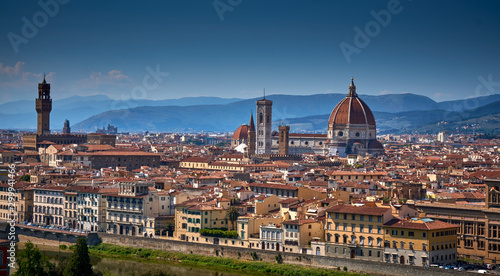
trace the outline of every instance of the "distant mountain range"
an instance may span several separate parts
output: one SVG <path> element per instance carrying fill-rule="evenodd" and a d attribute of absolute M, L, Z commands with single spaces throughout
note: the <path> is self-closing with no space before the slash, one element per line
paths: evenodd
<path fill-rule="evenodd" d="M 153 101 L 155 100 L 115 100 L 103 95 L 94 95 L 90 96 L 74 96 L 59 100 L 53 100 L 51 116 L 51 129 L 56 130 L 61 130 L 65 119 L 69 119 L 72 126 L 77 123 L 97 114 L 111 110 L 132 108 L 142 106 L 184 106 L 206 104 L 225 104 L 241 100 L 242 99 L 230 99 L 214 97 L 186 97 L 178 99 L 172 99 Z M 28 100 L 17 101 L 5 103 L 0 105 L 0 128 L 5 129 L 36 129 L 35 97 L 32 101 Z M 108 124 L 105 121 L 99 128 Z"/>
<path fill-rule="evenodd" d="M 380 134 L 393 133 L 393 134 L 412 133 L 437 133 L 441 131 L 446 131 L 449 133 L 470 133 L 479 132 L 498 135 L 500 134 L 500 100 L 474 109 L 458 111 L 435 110 L 419 111 L 412 111 L 392 113 L 384 112 L 373 112 L 376 119 L 377 129 Z M 318 115 L 284 120 L 280 122 L 290 126 L 290 131 L 295 132 L 301 132 L 326 133 L 328 121 L 330 114 Z"/>
<path fill-rule="evenodd" d="M 102 95 L 84 97 L 76 96 L 60 100 L 54 100 L 51 116 L 51 129 L 56 130 L 61 129 L 65 119 L 69 119 L 72 124 L 72 131 L 82 131 L 91 132 L 108 124 L 116 125 L 119 131 L 141 132 L 147 130 L 161 132 L 234 131 L 238 126 L 249 121 L 250 112 L 255 112 L 255 99 L 228 99 L 213 97 L 192 97 L 160 101 L 140 100 L 117 101 Z M 495 114 L 500 113 L 499 107 L 500 94 L 470 99 L 442 102 L 436 102 L 427 97 L 408 93 L 409 94 L 360 95 L 361 99 L 366 102 L 373 112 L 377 121 L 377 127 L 381 133 L 411 132 L 415 131 L 434 132 L 447 128 L 460 127 L 460 121 L 476 120 L 478 114 L 485 116 L 493 116 L 488 120 L 493 120 Z M 328 116 L 339 101 L 344 98 L 346 94 L 317 94 L 304 96 L 288 95 L 272 95 L 265 97 L 273 101 L 273 119 L 276 126 L 281 123 L 290 124 L 292 132 L 326 132 Z M 34 101 L 19 101 L 0 105 L 0 129 L 36 129 L 36 113 L 34 109 Z"/>

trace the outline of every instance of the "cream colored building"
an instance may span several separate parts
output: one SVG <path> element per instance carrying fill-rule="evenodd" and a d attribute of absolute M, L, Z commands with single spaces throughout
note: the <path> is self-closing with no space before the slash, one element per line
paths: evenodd
<path fill-rule="evenodd" d="M 280 251 L 284 251 L 283 243 L 284 239 L 283 240 L 284 232 L 281 224 L 270 224 L 266 225 L 260 225 L 260 237 L 259 242 L 261 245 L 261 249 L 263 250 Z"/>
<path fill-rule="evenodd" d="M 33 222 L 37 224 L 43 225 L 47 225 L 64 226 L 64 191 L 66 187 L 62 186 L 45 186 L 41 187 L 33 187 L 34 199 L 34 205 Z"/>
<path fill-rule="evenodd" d="M 78 209 L 77 204 L 78 192 L 75 190 L 66 190 L 64 194 L 64 226 L 70 228 L 74 229 L 78 229 Z"/>
<path fill-rule="evenodd" d="M 260 216 L 248 214 L 238 218 L 237 222 L 237 226 L 238 238 L 249 248 L 261 248 L 259 243 L 260 231 L 260 226 L 272 224 L 280 224 L 282 220 L 279 216 Z"/>
<path fill-rule="evenodd" d="M 323 222 L 312 219 L 297 219 L 299 220 L 284 221 L 282 226 L 284 234 L 283 251 L 286 252 L 301 253 L 306 254 L 310 246 L 310 242 L 314 240 L 320 240 L 320 241 L 324 239 L 324 227 Z"/>
<path fill-rule="evenodd" d="M 107 233 L 114 234 L 137 236 L 147 236 L 152 237 L 155 233 L 155 218 L 158 217 L 158 195 L 149 191 L 151 184 L 143 181 L 135 181 L 131 182 L 118 182 L 119 190 L 117 194 L 106 194 L 107 206 Z"/>
<path fill-rule="evenodd" d="M 395 219 L 390 221 L 384 225 L 385 235 L 384 262 L 421 266 L 426 266 L 433 264 L 455 263 L 458 257 L 457 248 L 457 230 L 459 226 L 436 220 L 426 218 L 420 219 L 416 219 L 403 220 Z"/>
<path fill-rule="evenodd" d="M 104 195 L 105 189 L 100 189 L 97 187 L 88 186 L 84 187 L 80 186 L 81 187 L 76 187 L 78 192 L 77 199 L 77 213 L 78 215 L 77 228 L 81 230 L 95 232 L 102 232 L 106 231 L 107 226 L 106 215 L 107 204 L 106 193 Z"/>
<path fill-rule="evenodd" d="M 364 206 L 342 205 L 337 205 L 326 210 L 327 215 L 325 235 L 326 239 L 326 255 L 331 256 L 345 258 L 382 261 L 384 250 L 384 236 L 383 227 L 384 223 L 390 221 L 393 217 L 391 208 L 383 208 Z"/>
<path fill-rule="evenodd" d="M 0 220 L 9 220 L 13 219 L 17 222 L 29 221 L 30 222 L 32 221 L 33 211 L 33 191 L 29 185 L 29 184 L 21 182 L 16 182 L 13 187 L 14 189 L 14 194 L 13 198 L 11 193 L 9 196 L 9 189 L 10 187 L 7 182 L 5 183 L 0 183 Z M 14 212 L 11 212 L 11 207 L 13 207 Z M 14 206 L 11 204 L 14 203 Z"/>
<path fill-rule="evenodd" d="M 201 202 L 199 198 L 191 200 L 175 205 L 175 230 L 174 237 L 181 240 L 190 241 L 199 241 L 200 237 L 199 231 L 202 229 L 225 228 L 230 229 L 231 224 L 226 217 L 227 210 L 230 204 L 219 201 Z"/>

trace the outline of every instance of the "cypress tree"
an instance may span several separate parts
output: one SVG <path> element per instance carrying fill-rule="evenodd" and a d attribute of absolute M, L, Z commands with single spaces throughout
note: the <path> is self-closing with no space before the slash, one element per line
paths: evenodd
<path fill-rule="evenodd" d="M 80 237 L 77 241 L 76 246 L 74 253 L 69 261 L 67 266 L 64 272 L 64 276 L 93 276 L 94 274 L 90 261 L 90 257 L 88 252 L 88 248 L 86 243 L 86 239 L 84 237 Z"/>

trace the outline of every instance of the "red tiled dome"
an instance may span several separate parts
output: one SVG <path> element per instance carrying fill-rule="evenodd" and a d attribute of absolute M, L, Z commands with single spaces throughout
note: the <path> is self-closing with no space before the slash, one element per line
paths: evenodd
<path fill-rule="evenodd" d="M 384 149 L 383 145 L 378 141 L 376 140 L 371 140 L 368 145 L 369 148 L 376 149 Z"/>
<path fill-rule="evenodd" d="M 234 133 L 233 138 L 235 140 L 240 140 L 247 139 L 248 137 L 248 132 L 249 128 L 248 125 L 244 124 L 239 127 L 238 128 Z"/>
<path fill-rule="evenodd" d="M 348 95 L 344 99 L 339 102 L 333 110 L 330 116 L 328 124 L 338 124 L 342 125 L 353 124 L 364 124 L 371 125 L 375 126 L 375 120 L 372 112 L 368 106 L 357 96 L 356 92 L 356 88 L 352 81 L 350 86 Z"/>

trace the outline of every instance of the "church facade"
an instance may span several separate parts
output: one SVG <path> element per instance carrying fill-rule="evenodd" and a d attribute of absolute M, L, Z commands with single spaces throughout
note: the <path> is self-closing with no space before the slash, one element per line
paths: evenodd
<path fill-rule="evenodd" d="M 280 147 L 280 143 L 283 143 L 280 132 L 275 131 L 271 132 L 272 112 L 272 101 L 265 99 L 257 100 L 257 140 L 255 145 L 249 141 L 248 134 L 251 128 L 249 125 L 242 125 L 234 132 L 232 145 L 235 148 L 242 144 L 246 146 L 250 145 L 257 149 L 256 154 L 283 154 L 283 149 L 286 148 L 286 154 L 293 155 L 300 155 L 306 153 L 311 153 L 320 155 L 345 157 L 349 154 L 370 155 L 377 156 L 385 154 L 383 146 L 376 138 L 376 124 L 375 119 L 371 110 L 358 96 L 356 92 L 356 87 L 352 79 L 349 87 L 349 91 L 345 98 L 338 103 L 333 109 L 328 120 L 328 132 L 325 134 L 307 134 L 287 133 L 288 147 Z M 270 147 L 267 146 L 267 141 L 270 141 Z"/>

